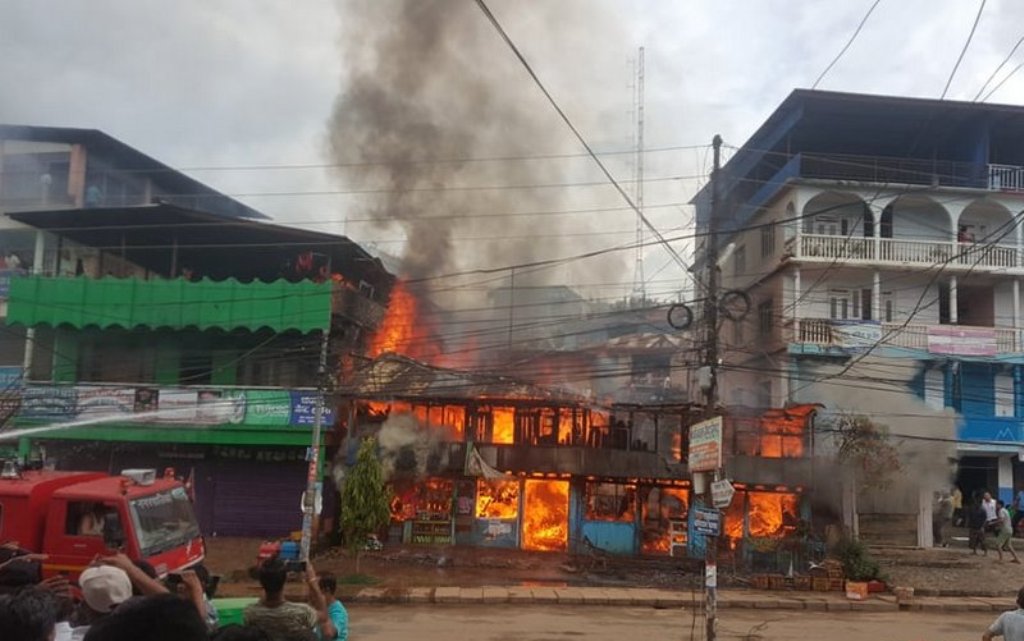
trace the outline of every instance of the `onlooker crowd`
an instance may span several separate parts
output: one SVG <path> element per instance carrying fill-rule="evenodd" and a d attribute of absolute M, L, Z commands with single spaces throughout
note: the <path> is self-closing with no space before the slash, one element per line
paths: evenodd
<path fill-rule="evenodd" d="M 13 543 L 0 545 L 0 637 L 7 641 L 205 641 L 212 638 L 220 641 L 347 640 L 347 613 L 335 596 L 336 582 L 331 575 L 318 576 L 309 564 L 304 573 L 308 604 L 285 601 L 283 592 L 288 573 L 284 564 L 275 558 L 265 563 L 259 572 L 264 596 L 244 612 L 245 625 L 219 626 L 218 614 L 210 600 L 210 576 L 201 565 L 161 581 L 151 566 L 144 562 L 134 562 L 122 554 L 99 558 L 79 575 L 75 586 L 63 575 L 43 579 L 42 564 L 46 555 L 32 554 Z"/>

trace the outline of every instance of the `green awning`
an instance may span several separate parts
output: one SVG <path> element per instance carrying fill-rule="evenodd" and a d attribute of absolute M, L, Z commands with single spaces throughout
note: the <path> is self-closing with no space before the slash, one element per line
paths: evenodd
<path fill-rule="evenodd" d="M 159 328 L 182 329 L 187 328 L 232 330 L 241 328 L 253 331 L 265 328 L 278 332 L 297 330 L 304 333 L 329 327 L 331 311 L 331 284 L 306 281 L 294 283 L 283 280 L 267 283 L 260 281 L 244 283 L 231 279 L 220 281 L 154 280 L 103 278 L 25 276 L 11 279 L 8 301 L 7 322 L 12 324 L 84 327 Z"/>

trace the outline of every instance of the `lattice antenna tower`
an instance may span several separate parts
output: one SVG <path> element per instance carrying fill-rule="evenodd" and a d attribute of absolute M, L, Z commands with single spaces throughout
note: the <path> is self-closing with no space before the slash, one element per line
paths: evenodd
<path fill-rule="evenodd" d="M 635 128 L 635 159 L 634 166 L 635 202 L 639 212 L 643 212 L 644 198 L 644 83 L 645 79 L 644 60 L 644 47 L 639 47 L 635 70 L 634 100 Z M 646 286 L 644 272 L 644 224 L 639 214 L 636 218 L 635 240 L 636 244 L 632 297 L 642 302 L 646 300 Z"/>

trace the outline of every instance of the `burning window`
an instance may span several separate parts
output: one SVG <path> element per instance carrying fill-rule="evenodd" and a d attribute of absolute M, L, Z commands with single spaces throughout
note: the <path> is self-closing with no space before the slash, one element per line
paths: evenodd
<path fill-rule="evenodd" d="M 624 522 L 632 522 L 635 516 L 636 486 L 610 483 L 587 482 L 585 489 L 586 519 L 597 521 Z"/>
<path fill-rule="evenodd" d="M 449 519 L 452 509 L 453 483 L 451 479 L 437 478 L 429 478 L 421 481 L 397 483 L 392 488 L 391 516 L 394 521 L 414 520 Z"/>
<path fill-rule="evenodd" d="M 477 431 L 477 441 L 482 443 L 509 444 L 514 443 L 515 423 L 516 410 L 511 407 L 481 407 L 478 414 Z"/>
<path fill-rule="evenodd" d="M 689 497 L 689 490 L 681 487 L 651 487 L 641 504 L 642 512 L 642 532 L 641 551 L 646 554 L 669 553 L 671 544 L 671 521 L 685 521 L 688 515 Z M 677 544 L 686 544 L 685 527 L 678 537 Z"/>
<path fill-rule="evenodd" d="M 749 509 L 749 529 L 751 537 L 768 538 L 780 538 L 793 532 L 797 527 L 799 520 L 799 495 L 790 493 L 752 491 L 748 493 Z"/>
<path fill-rule="evenodd" d="M 730 549 L 735 549 L 744 535 L 744 525 L 746 498 L 746 492 L 737 489 L 730 504 L 724 511 L 723 518 L 723 539 Z"/>
<path fill-rule="evenodd" d="M 477 481 L 475 516 L 481 519 L 514 519 L 518 516 L 519 496 L 519 480 L 485 480 L 481 479 Z"/>
<path fill-rule="evenodd" d="M 568 539 L 569 483 L 563 480 L 549 480 L 529 479 L 524 482 L 524 493 L 522 545 L 524 549 L 544 551 L 566 551 Z"/>

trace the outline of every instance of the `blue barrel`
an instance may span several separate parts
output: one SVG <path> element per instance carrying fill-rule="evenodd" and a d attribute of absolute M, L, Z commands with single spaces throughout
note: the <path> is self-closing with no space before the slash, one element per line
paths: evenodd
<path fill-rule="evenodd" d="M 280 553 L 280 558 L 285 561 L 298 561 L 300 554 L 300 544 L 294 541 L 286 541 L 281 544 Z"/>

